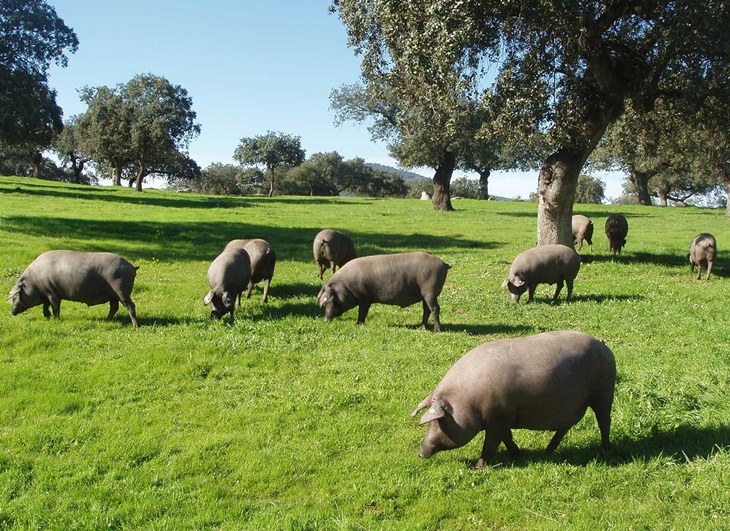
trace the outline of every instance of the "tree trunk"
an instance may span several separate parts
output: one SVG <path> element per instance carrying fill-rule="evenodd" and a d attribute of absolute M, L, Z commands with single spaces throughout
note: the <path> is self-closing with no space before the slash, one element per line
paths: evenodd
<path fill-rule="evenodd" d="M 275 174 L 274 169 L 275 168 L 271 167 L 269 168 L 270 174 L 270 187 L 268 193 L 268 197 L 272 197 L 274 193 L 275 181 Z"/>
<path fill-rule="evenodd" d="M 660 206 L 666 207 L 667 205 L 667 193 L 663 190 L 657 190 L 656 192 L 659 199 L 659 202 Z"/>
<path fill-rule="evenodd" d="M 730 174 L 723 173 L 721 177 L 727 197 L 726 212 L 726 217 L 730 217 Z"/>
<path fill-rule="evenodd" d="M 648 183 L 651 176 L 648 172 L 640 172 L 633 169 L 628 177 L 634 186 L 638 196 L 639 204 L 650 206 L 652 205 L 651 195 L 648 187 Z"/>
<path fill-rule="evenodd" d="M 489 200 L 488 186 L 488 182 L 491 172 L 490 170 L 483 170 L 478 172 L 480 177 L 479 178 L 480 199 L 485 200 Z"/>
<path fill-rule="evenodd" d="M 31 159 L 33 170 L 32 176 L 37 179 L 40 175 L 40 169 L 43 159 L 41 152 L 36 152 L 32 155 Z"/>
<path fill-rule="evenodd" d="M 579 175 L 586 158 L 577 153 L 564 150 L 559 150 L 544 161 L 540 170 L 538 192 L 539 196 L 538 219 L 538 245 L 561 244 L 569 246 L 573 246 L 572 223 L 572 209 Z"/>
<path fill-rule="evenodd" d="M 122 169 L 120 165 L 115 165 L 112 170 L 113 178 L 112 176 L 113 181 L 113 185 L 120 186 L 121 186 L 121 181 Z"/>
<path fill-rule="evenodd" d="M 435 211 L 450 211 L 454 210 L 451 203 L 450 192 L 450 181 L 456 165 L 456 157 L 454 153 L 449 151 L 444 151 L 441 156 L 433 178 L 433 192 L 432 203 Z"/>
<path fill-rule="evenodd" d="M 142 190 L 142 184 L 144 176 L 144 167 L 141 163 L 135 180 L 136 182 L 136 191 L 141 192 Z"/>

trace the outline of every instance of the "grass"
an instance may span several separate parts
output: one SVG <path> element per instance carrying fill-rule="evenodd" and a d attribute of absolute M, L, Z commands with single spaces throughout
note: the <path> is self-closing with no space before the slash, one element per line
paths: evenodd
<path fill-rule="evenodd" d="M 534 304 L 512 304 L 500 286 L 514 257 L 535 242 L 536 204 L 458 201 L 455 213 L 435 213 L 428 202 L 404 200 L 297 198 L 223 198 L 149 190 L 141 194 L 121 188 L 84 187 L 17 178 L 0 178 L 0 289 L 8 293 L 21 271 L 42 251 L 61 248 L 117 252 L 140 267 L 133 294 L 141 328 L 133 330 L 123 307 L 113 321 L 104 321 L 108 308 L 64 302 L 60 320 L 45 320 L 39 307 L 18 316 L 0 315 L 0 529 L 358 529 L 573 528 L 730 529 L 730 329 L 727 325 L 730 265 L 724 250 L 730 239 L 730 224 L 722 210 L 621 206 L 629 222 L 628 244 L 621 259 L 609 256 L 602 223 L 617 207 L 576 205 L 596 223 L 595 249 L 575 280 L 574 302 L 549 305 L 554 286 L 539 286 Z M 568 433 L 553 457 L 542 453 L 552 434 L 519 430 L 514 437 L 525 456 L 512 461 L 502 446 L 493 469 L 473 470 L 481 448 L 481 435 L 464 447 L 423 460 L 416 456 L 425 429 L 407 416 L 459 357 L 482 342 L 558 329 L 578 329 L 604 340 L 617 357 L 618 375 L 610 451 L 602 452 L 595 418 L 590 413 Z M 356 309 L 328 324 L 314 301 L 321 285 L 311 253 L 311 240 L 321 228 L 337 228 L 351 235 L 361 255 L 425 249 L 452 264 L 441 299 L 443 334 L 419 330 L 420 304 L 405 309 L 375 305 L 364 326 L 356 326 Z M 260 286 L 237 312 L 234 325 L 212 320 L 202 302 L 207 266 L 231 238 L 262 237 L 274 245 L 278 260 L 268 305 L 263 305 Z M 716 236 L 721 253 L 711 281 L 695 281 L 684 260 L 692 237 L 705 230 Z"/>

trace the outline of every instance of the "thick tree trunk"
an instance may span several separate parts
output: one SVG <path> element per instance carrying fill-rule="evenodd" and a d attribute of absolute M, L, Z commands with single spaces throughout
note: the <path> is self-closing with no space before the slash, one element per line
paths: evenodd
<path fill-rule="evenodd" d="M 667 194 L 665 191 L 661 190 L 657 190 L 656 192 L 659 199 L 659 203 L 661 207 L 662 206 L 666 207 L 668 203 L 667 204 L 668 197 L 667 199 Z"/>
<path fill-rule="evenodd" d="M 652 202 L 648 184 L 651 174 L 634 170 L 632 170 L 629 177 L 637 192 L 639 204 L 651 206 Z"/>
<path fill-rule="evenodd" d="M 435 211 L 450 211 L 454 210 L 450 199 L 450 183 L 456 164 L 456 158 L 455 154 L 449 151 L 444 151 L 441 156 L 433 178 L 433 192 L 432 203 Z"/>
<path fill-rule="evenodd" d="M 478 172 L 480 177 L 479 178 L 480 199 L 485 200 L 489 199 L 488 187 L 488 183 L 491 172 L 490 170 L 484 170 Z"/>
<path fill-rule="evenodd" d="M 31 162 L 33 167 L 33 171 L 32 176 L 37 179 L 40 175 L 40 169 L 43 159 L 41 152 L 35 152 L 31 158 Z"/>
<path fill-rule="evenodd" d="M 730 217 L 730 174 L 722 174 L 722 180 L 726 193 L 727 197 L 726 212 L 726 217 Z"/>
<path fill-rule="evenodd" d="M 572 223 L 572 209 L 579 175 L 585 161 L 585 157 L 577 153 L 560 150 L 549 157 L 544 161 L 540 170 L 538 192 L 539 196 L 538 219 L 538 245 L 561 244 L 569 246 L 573 246 Z"/>

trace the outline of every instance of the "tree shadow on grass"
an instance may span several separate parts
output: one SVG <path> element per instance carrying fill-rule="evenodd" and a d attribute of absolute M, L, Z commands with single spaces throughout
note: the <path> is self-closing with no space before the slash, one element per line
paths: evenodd
<path fill-rule="evenodd" d="M 131 261 L 138 257 L 151 258 L 168 261 L 180 261 L 213 260 L 231 239 L 259 237 L 269 241 L 276 251 L 278 260 L 291 260 L 313 263 L 312 241 L 321 228 L 295 227 L 277 227 L 241 222 L 212 221 L 208 222 L 173 222 L 81 219 L 77 218 L 18 216 L 4 217 L 2 230 L 35 237 L 78 239 L 79 243 L 74 250 L 83 251 L 109 251 L 121 254 Z M 498 244 L 448 236 L 436 236 L 424 234 L 391 234 L 348 231 L 359 251 L 374 249 L 379 252 L 397 252 L 404 249 L 438 252 L 442 247 L 473 248 L 490 249 Z M 114 240 L 118 242 L 113 250 L 95 240 Z"/>
<path fill-rule="evenodd" d="M 470 336 L 493 335 L 510 335 L 519 333 L 523 335 L 526 334 L 533 334 L 539 331 L 533 327 L 522 325 L 513 325 L 493 324 L 495 325 L 462 324 L 450 322 L 441 321 L 441 332 L 454 333 L 465 333 Z M 421 329 L 421 324 L 402 324 L 397 327 L 415 330 Z M 432 331 L 433 321 L 430 319 L 427 329 Z"/>

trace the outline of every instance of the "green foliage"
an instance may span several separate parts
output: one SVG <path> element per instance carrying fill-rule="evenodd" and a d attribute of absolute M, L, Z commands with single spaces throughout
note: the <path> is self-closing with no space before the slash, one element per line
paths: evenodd
<path fill-rule="evenodd" d="M 275 170 L 280 166 L 297 166 L 305 160 L 305 152 L 301 147 L 301 137 L 268 131 L 265 135 L 247 138 L 242 138 L 233 155 L 234 160 L 245 166 L 262 166 L 269 174 L 269 188 L 268 195 L 272 196 L 275 191 Z"/>
<path fill-rule="evenodd" d="M 198 192 L 219 195 L 240 195 L 252 193 L 260 189 L 263 183 L 263 174 L 256 168 L 243 169 L 238 166 L 230 164 L 213 163 L 204 169 L 200 179 L 189 183 L 191 188 Z"/>
<path fill-rule="evenodd" d="M 140 266 L 133 294 L 141 327 L 133 330 L 124 312 L 105 322 L 107 308 L 64 302 L 59 320 L 44 320 L 40 307 L 0 322 L 0 527 L 23 529 L 556 529 L 724 529 L 730 527 L 727 486 L 730 473 L 730 342 L 726 323 L 730 262 L 722 252 L 730 234 L 723 210 L 622 206 L 630 225 L 624 256 L 612 259 L 600 230 L 576 280 L 573 303 L 549 304 L 555 286 L 538 286 L 535 304 L 512 304 L 500 285 L 515 255 L 535 244 L 536 204 L 463 200 L 447 221 L 426 202 L 398 199 L 267 197 L 227 198 L 149 190 L 143 196 L 119 187 L 87 187 L 5 177 L 0 181 L 0 289 L 7 293 L 24 267 L 39 253 L 54 248 L 117 252 Z M 568 434 L 552 457 L 542 453 L 552 434 L 515 429 L 515 439 L 525 456 L 513 461 L 501 447 L 494 468 L 473 470 L 483 442 L 479 436 L 464 447 L 423 460 L 416 456 L 425 429 L 408 416 L 458 358 L 481 342 L 557 329 L 577 329 L 604 340 L 616 355 L 618 371 L 610 451 L 600 450 L 597 423 L 590 412 Z M 355 309 L 328 324 L 314 301 L 321 286 L 311 254 L 311 240 L 322 227 L 336 227 L 351 235 L 360 255 L 425 249 L 453 265 L 440 298 L 443 333 L 418 330 L 422 308 L 373 305 L 365 325 L 357 326 Z M 261 302 L 259 286 L 237 311 L 234 325 L 211 320 L 201 300 L 207 289 L 206 270 L 229 239 L 256 236 L 270 241 L 279 257 L 268 304 Z M 684 260 L 692 237 L 703 230 L 715 234 L 721 249 L 712 280 L 695 281 Z M 582 204 L 580 208 L 600 228 L 615 207 Z M 123 219 L 108 214 L 122 207 Z"/>
<path fill-rule="evenodd" d="M 17 149 L 25 151 L 42 151 L 50 146 L 54 132 L 60 130 L 62 113 L 56 102 L 56 93 L 48 87 L 47 72 L 52 63 L 65 67 L 67 63 L 66 52 L 75 53 L 78 46 L 77 36 L 58 16 L 53 7 L 43 0 L 4 0 L 0 5 L 0 150 Z"/>
<path fill-rule="evenodd" d="M 481 199 L 481 193 L 478 181 L 464 177 L 461 177 L 454 180 L 451 184 L 451 189 L 452 195 L 470 199 Z"/>
<path fill-rule="evenodd" d="M 170 180 L 194 178 L 200 171 L 196 164 L 185 154 L 190 141 L 200 133 L 200 125 L 195 122 L 196 114 L 192 109 L 192 100 L 183 87 L 171 84 L 166 78 L 149 74 L 143 74 L 113 88 L 105 87 L 84 87 L 81 91 L 81 98 L 88 106 L 87 111 L 76 119 L 76 132 L 80 151 L 90 156 L 95 162 L 108 164 L 114 170 L 114 181 L 118 185 L 123 174 L 127 174 L 131 183 L 135 182 L 138 190 L 142 189 L 142 181 L 148 174 L 166 175 Z"/>
<path fill-rule="evenodd" d="M 598 178 L 592 177 L 588 175 L 582 174 L 578 177 L 578 181 L 575 198 L 575 203 L 590 204 L 599 204 L 603 202 L 605 195 L 605 183 Z"/>

